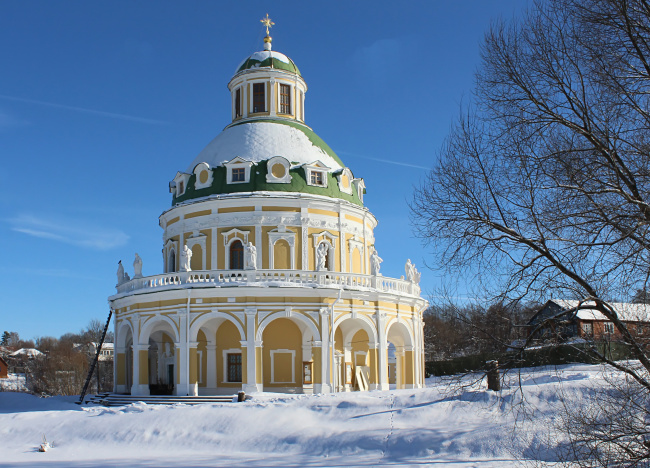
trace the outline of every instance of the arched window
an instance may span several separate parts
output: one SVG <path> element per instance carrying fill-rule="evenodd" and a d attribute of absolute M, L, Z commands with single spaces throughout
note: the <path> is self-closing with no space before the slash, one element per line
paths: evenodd
<path fill-rule="evenodd" d="M 176 270 L 175 259 L 176 255 L 174 249 L 171 249 L 169 253 L 168 266 L 168 272 L 175 272 Z"/>
<path fill-rule="evenodd" d="M 230 261 L 229 265 L 230 269 L 244 269 L 244 251 L 242 242 L 236 239 L 230 246 Z"/>

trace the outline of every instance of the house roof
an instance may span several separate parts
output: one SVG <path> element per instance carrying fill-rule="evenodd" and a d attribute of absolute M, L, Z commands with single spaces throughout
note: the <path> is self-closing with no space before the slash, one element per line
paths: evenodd
<path fill-rule="evenodd" d="M 575 315 L 577 319 L 585 320 L 608 321 L 609 319 L 600 312 L 594 308 L 595 304 L 592 300 L 581 303 L 577 300 L 552 299 L 551 301 L 564 310 L 569 310 L 580 306 L 581 308 L 577 310 Z M 650 304 L 616 303 L 609 303 L 617 313 L 620 319 L 624 321 L 635 321 L 650 322 Z"/>
<path fill-rule="evenodd" d="M 19 356 L 36 357 L 44 354 L 42 352 L 36 349 L 32 348 L 22 348 L 10 354 L 10 356 Z"/>

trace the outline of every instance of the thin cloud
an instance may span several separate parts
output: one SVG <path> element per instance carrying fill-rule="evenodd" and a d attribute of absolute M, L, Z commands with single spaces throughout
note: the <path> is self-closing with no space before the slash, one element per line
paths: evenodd
<path fill-rule="evenodd" d="M 337 155 L 338 154 L 370 160 L 401 166 L 414 168 L 426 170 L 430 170 L 432 168 L 419 165 L 401 162 L 384 159 L 367 156 L 351 153 L 343 151 L 336 151 Z"/>
<path fill-rule="evenodd" d="M 95 250 L 108 250 L 125 245 L 130 237 L 118 229 L 90 225 L 76 220 L 59 220 L 55 221 L 42 217 L 29 214 L 23 214 L 7 220 L 13 231 L 18 232 L 34 237 L 56 241 L 72 245 Z"/>
<path fill-rule="evenodd" d="M 21 126 L 28 125 L 28 122 L 17 118 L 10 114 L 0 110 L 0 130 L 2 130 Z"/>
<path fill-rule="evenodd" d="M 169 125 L 169 122 L 145 118 L 123 114 L 114 113 L 96 110 L 73 106 L 64 105 L 60 104 L 36 100 L 16 97 L 4 95 L 0 95 L 0 99 L 39 105 L 44 106 L 62 109 L 106 117 L 130 121 L 147 124 L 160 125 Z"/>
<path fill-rule="evenodd" d="M 60 278 L 91 279 L 98 279 L 97 277 L 86 274 L 79 274 L 67 269 L 47 268 L 29 268 L 19 267 L 10 269 L 6 268 L 0 268 L 0 273 L 17 273 L 22 275 L 35 276 L 40 276 Z"/>

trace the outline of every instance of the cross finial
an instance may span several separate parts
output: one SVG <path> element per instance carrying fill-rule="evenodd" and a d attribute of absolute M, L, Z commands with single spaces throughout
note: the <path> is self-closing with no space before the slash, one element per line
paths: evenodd
<path fill-rule="evenodd" d="M 266 27 L 266 31 L 267 37 L 269 34 L 269 28 L 270 28 L 276 24 L 269 18 L 268 12 L 265 18 L 261 19 L 260 22 L 262 22 Z"/>

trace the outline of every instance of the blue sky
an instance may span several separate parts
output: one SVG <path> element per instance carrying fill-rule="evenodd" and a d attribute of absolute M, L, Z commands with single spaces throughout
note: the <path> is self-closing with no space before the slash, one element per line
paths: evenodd
<path fill-rule="evenodd" d="M 0 7 L 0 175 L 4 188 L 0 200 L 0 241 L 4 249 L 0 269 L 0 330 L 17 331 L 24 339 L 81 330 L 93 317 L 104 320 L 108 312 L 107 297 L 114 293 L 116 264 L 121 258 L 130 271 L 135 251 L 143 258 L 145 276 L 162 273 L 162 234 L 157 218 L 171 203 L 168 184 L 230 121 L 230 97 L 226 86 L 240 61 L 261 47 L 264 30 L 259 21 L 267 12 L 276 24 L 272 31 L 274 49 L 289 55 L 299 67 L 309 87 L 305 103 L 307 122 L 367 184 L 366 205 L 380 221 L 375 233 L 383 274 L 398 278 L 408 257 L 422 270 L 424 293 L 433 291 L 442 279 L 422 264 L 434 261 L 435 253 L 425 250 L 411 232 L 407 205 L 413 190 L 429 168 L 462 103 L 469 101 L 482 38 L 492 20 L 520 15 L 526 0 L 487 0 L 400 2 L 356 2 L 78 1 L 1 2 Z"/>

